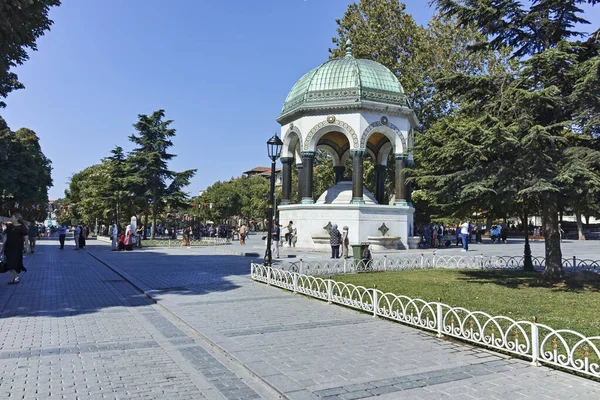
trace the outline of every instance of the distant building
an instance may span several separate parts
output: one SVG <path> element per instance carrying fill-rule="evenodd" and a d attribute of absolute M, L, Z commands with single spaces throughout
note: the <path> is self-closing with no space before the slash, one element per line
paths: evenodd
<path fill-rule="evenodd" d="M 259 166 L 247 171 L 244 171 L 243 174 L 248 177 L 254 176 L 255 175 L 259 175 L 267 179 L 270 179 L 271 171 L 271 167 L 265 167 Z M 276 168 L 275 173 L 275 186 L 279 188 L 282 184 L 282 175 L 281 168 Z"/>

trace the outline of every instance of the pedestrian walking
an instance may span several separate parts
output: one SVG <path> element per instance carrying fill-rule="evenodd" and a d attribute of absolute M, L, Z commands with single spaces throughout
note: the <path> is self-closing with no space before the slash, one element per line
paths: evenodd
<path fill-rule="evenodd" d="M 461 225 L 460 230 L 462 238 L 463 249 L 460 251 L 467 252 L 468 250 L 468 240 L 470 233 L 469 234 L 470 225 L 469 221 L 466 221 Z"/>
<path fill-rule="evenodd" d="M 67 232 L 67 228 L 65 224 L 63 224 L 59 226 L 58 231 L 60 245 L 60 249 L 64 249 L 65 240 Z"/>
<path fill-rule="evenodd" d="M 273 222 L 272 238 L 274 250 L 273 248 L 273 258 L 279 258 L 279 254 L 280 228 L 276 219 Z"/>
<path fill-rule="evenodd" d="M 287 243 L 288 247 L 291 247 L 292 245 L 292 237 L 294 228 L 293 221 L 289 221 L 289 224 L 286 226 L 285 241 Z"/>
<path fill-rule="evenodd" d="M 119 235 L 117 224 L 113 224 L 112 231 L 112 243 L 111 250 L 114 251 L 118 251 Z"/>
<path fill-rule="evenodd" d="M 74 234 L 75 250 L 79 250 L 79 241 L 81 233 L 81 228 L 77 225 L 75 225 L 73 230 Z"/>
<path fill-rule="evenodd" d="M 27 271 L 23 264 L 23 259 L 24 241 L 28 234 L 28 231 L 20 214 L 14 214 L 9 222 L 6 222 L 5 241 L 3 248 L 3 250 L 6 260 L 6 267 L 11 273 L 11 280 L 7 283 L 12 284 L 19 284 L 21 277 L 20 279 L 19 273 Z"/>
<path fill-rule="evenodd" d="M 342 236 L 342 256 L 343 260 L 348 258 L 349 243 L 349 239 L 348 235 L 349 231 L 348 225 L 343 227 Z"/>
<path fill-rule="evenodd" d="M 86 243 L 87 233 L 88 231 L 87 226 L 83 225 L 80 228 L 79 244 L 79 248 L 82 249 L 85 247 Z"/>
<path fill-rule="evenodd" d="M 239 239 L 240 245 L 245 245 L 245 241 L 247 233 L 248 233 L 248 229 L 244 223 L 240 228 L 239 231 Z"/>
<path fill-rule="evenodd" d="M 32 223 L 29 227 L 28 231 L 28 235 L 30 250 L 31 254 L 35 252 L 35 249 L 36 241 L 39 235 L 39 227 L 34 223 Z"/>
<path fill-rule="evenodd" d="M 337 224 L 334 224 L 331 229 L 330 232 L 330 245 L 332 250 L 332 254 L 331 258 L 339 258 L 339 250 L 342 240 L 342 236 L 338 228 Z"/>

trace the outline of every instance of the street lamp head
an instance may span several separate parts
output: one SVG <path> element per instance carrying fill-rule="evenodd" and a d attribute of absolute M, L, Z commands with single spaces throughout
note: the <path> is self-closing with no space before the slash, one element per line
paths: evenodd
<path fill-rule="evenodd" d="M 269 158 L 273 161 L 277 160 L 280 156 L 281 148 L 283 144 L 282 140 L 277 136 L 276 132 L 275 135 L 268 140 L 267 143 L 268 154 Z"/>

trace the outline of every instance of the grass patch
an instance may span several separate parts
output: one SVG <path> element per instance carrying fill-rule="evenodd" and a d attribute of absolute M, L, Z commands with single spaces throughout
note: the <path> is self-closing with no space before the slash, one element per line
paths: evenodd
<path fill-rule="evenodd" d="M 533 316 L 537 317 L 539 323 L 547 325 L 555 329 L 570 329 L 589 337 L 600 335 L 600 319 L 597 314 L 600 309 L 600 284 L 569 281 L 554 285 L 549 285 L 542 282 L 540 273 L 535 272 L 492 270 L 463 270 L 429 269 L 374 273 L 335 275 L 334 280 L 372 288 L 375 284 L 381 291 L 432 301 L 440 297 L 442 302 L 454 307 L 463 307 L 472 311 L 482 311 L 492 315 L 503 315 L 518 320 L 530 321 Z"/>

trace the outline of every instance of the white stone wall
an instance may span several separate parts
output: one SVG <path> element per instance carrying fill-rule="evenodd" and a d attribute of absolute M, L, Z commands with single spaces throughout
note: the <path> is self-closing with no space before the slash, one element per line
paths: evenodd
<path fill-rule="evenodd" d="M 369 241 L 368 237 L 379 237 L 383 236 L 379 229 L 384 222 L 389 230 L 384 236 L 388 237 L 393 236 L 399 237 L 404 247 L 408 248 L 408 237 L 411 232 L 413 221 L 414 208 L 408 207 L 377 205 L 351 204 L 296 204 L 292 205 L 279 206 L 279 221 L 284 227 L 291 220 L 297 228 L 298 236 L 296 247 L 305 248 L 329 248 L 328 240 L 321 244 L 315 242 L 315 237 L 328 237 L 328 233 L 324 228 L 328 223 L 337 224 L 340 232 L 344 226 L 349 226 L 349 238 L 351 244 Z M 374 250 L 380 250 L 375 245 Z"/>

